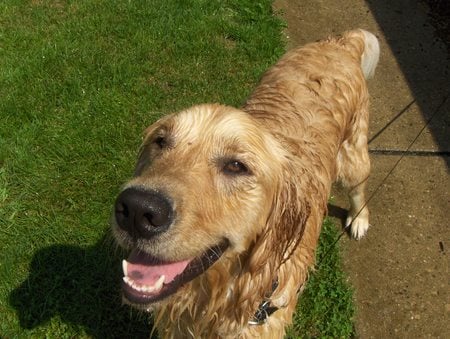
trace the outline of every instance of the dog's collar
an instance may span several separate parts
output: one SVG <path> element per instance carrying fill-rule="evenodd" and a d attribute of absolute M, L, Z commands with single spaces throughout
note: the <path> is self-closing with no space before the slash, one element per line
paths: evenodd
<path fill-rule="evenodd" d="M 272 284 L 272 289 L 269 294 L 265 296 L 263 300 L 260 304 L 252 319 L 247 323 L 250 325 L 261 325 L 265 323 L 270 315 L 271 315 L 279 309 L 279 308 L 271 304 L 271 302 L 270 298 L 278 286 L 278 280 L 275 280 Z"/>

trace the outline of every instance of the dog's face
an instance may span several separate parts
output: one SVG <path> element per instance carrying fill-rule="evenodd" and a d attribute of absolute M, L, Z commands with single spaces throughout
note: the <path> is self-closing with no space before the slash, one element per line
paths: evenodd
<path fill-rule="evenodd" d="M 129 258 L 124 261 L 124 296 L 127 301 L 143 308 L 178 292 L 181 286 L 205 272 L 215 262 L 246 251 L 265 227 L 274 202 L 277 174 L 281 172 L 279 158 L 282 151 L 270 133 L 261 128 L 248 114 L 233 108 L 215 105 L 201 105 L 162 119 L 147 129 L 135 170 L 135 177 L 127 183 L 117 199 L 113 219 L 113 228 L 116 238 L 121 245 L 131 251 Z"/>

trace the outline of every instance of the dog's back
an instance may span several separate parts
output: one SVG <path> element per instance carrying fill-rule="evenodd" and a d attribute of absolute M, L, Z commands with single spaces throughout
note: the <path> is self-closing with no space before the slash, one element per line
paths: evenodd
<path fill-rule="evenodd" d="M 359 238 L 364 235 L 368 227 L 368 214 L 363 195 L 365 183 L 370 171 L 370 164 L 367 147 L 369 94 L 365 80 L 373 76 L 378 62 L 380 51 L 377 38 L 371 33 L 361 29 L 345 32 L 341 37 L 333 37 L 292 50 L 263 75 L 259 85 L 247 101 L 243 108 L 280 139 L 283 145 L 304 160 L 317 175 L 318 185 L 323 187 L 321 200 L 327 201 L 333 181 L 340 180 L 346 188 L 355 189 L 350 197 L 351 205 L 347 226 L 351 225 L 353 237 Z"/>
<path fill-rule="evenodd" d="M 341 37 L 332 38 L 309 44 L 289 52 L 264 74 L 259 85 L 244 105 L 244 110 L 261 120 L 272 130 L 278 131 L 285 136 L 296 138 L 300 135 L 304 137 L 307 130 L 316 129 L 325 132 L 328 139 L 332 134 L 342 141 L 343 137 L 339 131 L 345 131 L 354 116 L 366 103 L 368 98 L 365 80 L 373 76 L 379 57 L 379 46 L 376 38 L 372 33 L 359 29 L 344 33 Z"/>

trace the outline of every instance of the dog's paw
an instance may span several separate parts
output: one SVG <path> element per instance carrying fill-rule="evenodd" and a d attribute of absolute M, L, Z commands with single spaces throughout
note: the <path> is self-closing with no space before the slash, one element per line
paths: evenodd
<path fill-rule="evenodd" d="M 355 218 L 357 219 L 355 219 L 350 215 L 349 215 L 346 220 L 346 228 L 350 227 L 350 231 L 351 235 L 354 239 L 359 240 L 365 235 L 369 227 L 369 222 L 367 217 L 364 217 L 360 215 Z"/>

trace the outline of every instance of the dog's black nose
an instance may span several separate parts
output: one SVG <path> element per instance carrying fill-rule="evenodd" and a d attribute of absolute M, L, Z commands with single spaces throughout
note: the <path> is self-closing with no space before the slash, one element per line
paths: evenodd
<path fill-rule="evenodd" d="M 156 191 L 136 188 L 128 188 L 121 192 L 116 201 L 115 206 L 115 215 L 117 223 L 120 227 L 128 232 L 134 237 L 142 237 L 148 239 L 167 230 L 172 223 L 174 214 L 171 202 L 162 194 Z"/>

